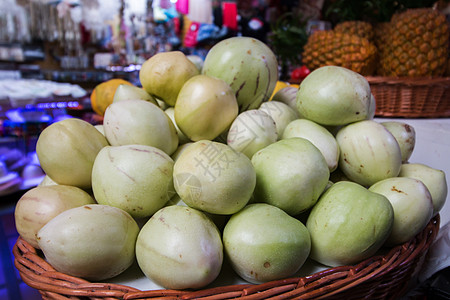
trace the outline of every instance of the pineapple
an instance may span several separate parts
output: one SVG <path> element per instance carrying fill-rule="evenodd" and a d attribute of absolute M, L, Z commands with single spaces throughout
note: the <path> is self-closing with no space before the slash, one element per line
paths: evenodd
<path fill-rule="evenodd" d="M 387 76 L 408 77 L 431 76 L 442 76 L 445 72 L 448 56 L 448 51 L 449 27 L 447 22 L 445 16 L 436 10 L 429 8 L 408 9 L 401 13 L 396 14 L 392 17 L 387 35 L 386 49 L 380 53 L 380 61 L 381 69 L 379 73 Z"/>
<path fill-rule="evenodd" d="M 310 35 L 304 49 L 302 56 L 302 62 L 311 70 L 328 65 L 332 65 L 341 66 L 350 69 L 363 75 L 372 75 L 375 69 L 376 63 L 376 46 L 366 38 L 361 37 L 357 35 L 338 32 L 331 30 L 326 31 L 317 31 Z"/>
<path fill-rule="evenodd" d="M 389 28 L 390 28 L 390 23 L 388 22 L 381 22 L 377 23 L 373 26 L 374 30 L 374 38 L 373 40 L 378 50 L 380 50 L 386 48 L 387 44 Z"/>
<path fill-rule="evenodd" d="M 376 24 L 375 24 L 373 28 L 374 28 L 374 43 L 377 48 L 379 60 L 378 58 L 377 63 L 376 71 L 377 75 L 386 75 L 384 74 L 383 73 L 383 68 L 382 68 L 380 59 L 387 56 L 389 50 L 388 45 L 390 22 L 380 22 Z"/>
<path fill-rule="evenodd" d="M 373 26 L 369 22 L 361 21 L 345 21 L 338 23 L 334 28 L 334 32 L 339 32 L 351 34 L 355 34 L 362 37 L 366 38 L 370 41 L 373 41 L 374 35 L 374 31 Z"/>

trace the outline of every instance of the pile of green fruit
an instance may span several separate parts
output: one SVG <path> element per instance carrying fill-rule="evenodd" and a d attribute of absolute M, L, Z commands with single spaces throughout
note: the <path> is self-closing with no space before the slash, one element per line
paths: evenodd
<path fill-rule="evenodd" d="M 79 119 L 68 119 L 52 124 L 43 131 L 37 143 L 37 155 L 47 176 L 41 184 L 24 194 L 17 204 L 15 214 L 17 229 L 22 238 L 41 251 L 49 263 L 60 272 L 92 280 L 104 280 L 121 274 L 136 260 L 143 273 L 160 286 L 172 289 L 196 289 L 204 287 L 216 279 L 225 264 L 229 264 L 240 277 L 252 283 L 259 283 L 293 276 L 309 258 L 327 266 L 354 264 L 377 253 L 381 248 L 400 244 L 413 238 L 443 206 L 447 195 L 447 186 L 444 172 L 419 163 L 407 163 L 416 143 L 413 127 L 401 122 L 374 122 L 375 102 L 366 79 L 357 73 L 341 67 L 329 66 L 316 69 L 304 79 L 298 89 L 289 86 L 280 90 L 269 100 L 278 79 L 278 64 L 272 51 L 260 41 L 245 37 L 234 37 L 215 44 L 199 68 L 181 52 L 168 52 L 157 54 L 144 63 L 140 71 L 141 88 L 131 85 L 120 85 L 115 92 L 114 101 L 106 108 L 103 125 L 95 126 Z"/>

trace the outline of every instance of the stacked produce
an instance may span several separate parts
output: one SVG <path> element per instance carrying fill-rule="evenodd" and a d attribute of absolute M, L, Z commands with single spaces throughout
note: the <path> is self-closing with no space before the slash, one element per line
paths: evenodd
<path fill-rule="evenodd" d="M 181 51 L 152 56 L 143 66 L 140 75 L 143 88 L 119 84 L 112 101 L 105 109 L 103 126 L 95 126 L 78 119 L 67 119 L 48 126 L 38 140 L 37 153 L 47 177 L 41 185 L 27 192 L 18 202 L 15 213 L 17 229 L 21 237 L 40 250 L 57 271 L 91 280 L 102 280 L 121 274 L 136 260 L 143 273 L 154 282 L 168 289 L 200 289 L 214 281 L 227 263 L 240 277 L 249 282 L 258 283 L 294 276 L 309 258 L 327 266 L 354 264 L 377 253 L 382 248 L 400 244 L 414 237 L 443 206 L 447 195 L 445 173 L 423 164 L 408 162 L 415 145 L 414 128 L 402 122 L 377 122 L 373 120 L 375 104 L 367 79 L 352 70 L 336 66 L 318 68 L 306 77 L 298 88 L 287 86 L 273 94 L 277 79 L 277 64 L 271 49 L 253 38 L 235 37 L 223 41 L 212 48 L 200 70 Z"/>
<path fill-rule="evenodd" d="M 427 76 L 442 76 L 446 70 L 446 64 L 448 59 L 449 43 L 449 26 L 444 14 L 432 9 L 423 8 L 409 10 L 394 15 L 391 20 L 390 25 L 385 33 L 387 43 L 384 52 L 385 55 L 380 56 L 381 64 L 381 68 L 380 73 L 388 76 L 406 76 L 410 77 Z"/>
<path fill-rule="evenodd" d="M 449 26 L 444 14 L 432 8 L 416 8 L 398 12 L 393 15 L 390 22 L 381 22 L 372 24 L 366 21 L 344 21 L 337 24 L 333 30 L 322 32 L 316 32 L 310 36 L 303 52 L 303 63 L 311 70 L 327 65 L 343 66 L 363 75 L 373 75 L 407 77 L 434 76 L 443 76 L 446 71 L 449 54 Z"/>
<path fill-rule="evenodd" d="M 310 70 L 314 70 L 320 67 L 330 65 L 341 66 L 349 69 L 364 75 L 371 75 L 375 70 L 377 54 L 377 50 L 373 42 L 364 37 L 355 34 L 332 30 L 325 31 L 316 31 L 310 36 L 304 48 L 302 57 L 302 61 Z"/>

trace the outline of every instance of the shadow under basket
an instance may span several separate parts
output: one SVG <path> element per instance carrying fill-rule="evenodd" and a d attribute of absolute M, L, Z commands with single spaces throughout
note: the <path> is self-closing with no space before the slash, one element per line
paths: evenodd
<path fill-rule="evenodd" d="M 450 117 L 450 77 L 424 78 L 399 78 L 370 76 L 366 78 L 370 85 L 372 93 L 376 101 L 376 109 L 375 116 L 382 117 L 428 118 L 439 118 Z"/>
<path fill-rule="evenodd" d="M 343 266 L 327 269 L 305 277 L 297 277 L 273 281 L 261 284 L 244 284 L 224 286 L 194 291 L 162 290 L 154 290 L 142 291 L 128 286 L 108 283 L 92 283 L 85 280 L 58 272 L 42 258 L 38 251 L 20 237 L 13 248 L 15 259 L 15 265 L 25 283 L 39 291 L 44 299 L 159 299 L 163 300 L 176 299 L 233 299 L 237 298 L 248 299 L 398 299 L 406 293 L 412 280 L 420 269 L 430 246 L 438 233 L 440 224 L 440 217 L 438 215 L 431 220 L 423 231 L 410 241 L 392 248 L 385 254 L 369 258 L 354 266 Z"/>

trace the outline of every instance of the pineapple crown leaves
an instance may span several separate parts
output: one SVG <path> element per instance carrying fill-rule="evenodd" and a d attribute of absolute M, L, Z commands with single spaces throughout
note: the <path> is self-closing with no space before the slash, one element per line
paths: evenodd
<path fill-rule="evenodd" d="M 286 64 L 291 63 L 296 64 L 301 62 L 300 54 L 303 52 L 303 48 L 308 39 L 306 27 L 307 22 L 303 20 L 300 15 L 289 12 L 282 15 L 275 23 L 271 24 L 271 32 L 269 36 L 269 44 L 272 49 L 282 64 Z"/>

